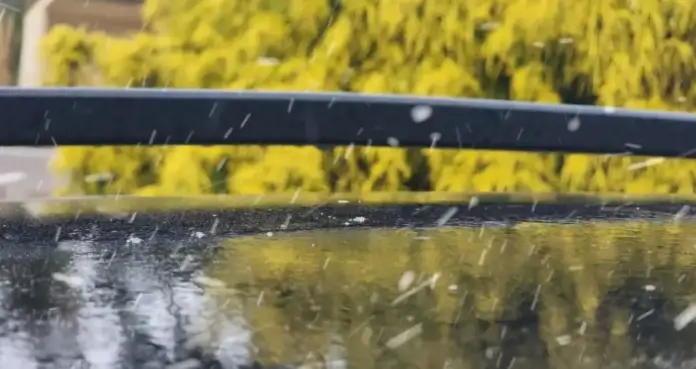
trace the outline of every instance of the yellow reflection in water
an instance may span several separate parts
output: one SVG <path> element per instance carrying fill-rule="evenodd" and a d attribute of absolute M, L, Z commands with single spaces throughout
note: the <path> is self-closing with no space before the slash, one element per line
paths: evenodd
<path fill-rule="evenodd" d="M 696 226 L 690 223 L 604 222 L 570 224 L 525 223 L 511 228 L 502 227 L 417 229 L 324 230 L 228 239 L 211 273 L 246 296 L 246 313 L 253 327 L 261 361 L 291 364 L 347 361 L 349 368 L 364 368 L 592 368 L 623 364 L 643 356 L 676 348 L 664 346 L 678 335 L 696 340 L 693 330 L 675 332 L 670 319 L 692 300 L 691 294 L 696 290 Z"/>

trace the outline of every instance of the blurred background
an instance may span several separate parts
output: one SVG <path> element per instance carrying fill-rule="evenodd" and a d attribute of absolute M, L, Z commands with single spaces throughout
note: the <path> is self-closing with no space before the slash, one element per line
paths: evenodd
<path fill-rule="evenodd" d="M 48 32 L 58 25 L 80 27 L 96 32 L 102 32 L 116 36 L 128 36 L 142 29 L 142 22 L 140 12 L 142 1 L 119 0 L 103 1 L 61 0 L 9 0 L 0 2 L 0 85 L 15 85 L 21 87 L 35 87 L 44 85 L 44 73 L 46 65 L 41 49 L 41 42 Z M 58 154 L 51 148 L 0 148 L 0 172 L 18 174 L 13 176 L 13 180 L 3 184 L 0 188 L 0 196 L 13 199 L 51 196 L 64 181 L 58 179 L 60 175 L 50 169 L 50 161 Z"/>
<path fill-rule="evenodd" d="M 689 111 L 696 103 L 692 81 L 696 67 L 694 55 L 696 5 L 680 0 L 612 1 L 445 0 L 437 1 L 413 0 L 247 0 L 147 0 L 53 0 L 31 1 L 14 0 L 4 3 L 0 20 L 0 83 L 24 86 L 96 86 L 384 92 L 442 96 L 474 97 Z M 99 147 L 44 149 L 7 149 L 0 151 L 0 171 L 13 172 L 26 167 L 22 181 L 5 184 L 5 192 L 13 196 L 97 194 L 184 195 L 217 193 L 426 191 L 693 193 L 696 170 L 695 161 L 603 155 L 572 155 L 428 149 L 277 147 L 169 147 L 149 148 Z"/>

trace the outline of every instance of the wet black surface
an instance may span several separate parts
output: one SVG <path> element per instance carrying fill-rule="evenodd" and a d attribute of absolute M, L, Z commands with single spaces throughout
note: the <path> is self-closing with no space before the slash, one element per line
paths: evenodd
<path fill-rule="evenodd" d="M 183 368 L 239 367 L 251 363 L 247 349 L 242 345 L 236 346 L 235 340 L 248 340 L 248 329 L 234 319 L 224 323 L 205 315 L 211 308 L 204 292 L 205 280 L 195 276 L 200 262 L 205 262 L 207 248 L 201 244 L 184 245 L 169 241 L 150 241 L 147 246 L 138 244 L 131 239 L 129 247 L 125 242 L 98 243 L 86 242 L 61 242 L 56 248 L 22 254 L 4 255 L 1 268 L 4 275 L 1 300 L 3 309 L 0 313 L 3 330 L 0 346 L 0 365 L 4 368 L 160 368 L 179 362 Z M 222 345 L 216 349 L 207 346 L 211 325 L 218 325 L 229 337 L 231 345 Z M 182 260 L 187 260 L 191 267 L 182 266 Z"/>
<path fill-rule="evenodd" d="M 538 203 L 481 204 L 471 208 L 467 205 L 453 203 L 433 205 L 398 205 L 324 204 L 308 207 L 277 207 L 238 209 L 210 208 L 206 210 L 181 210 L 166 212 L 121 211 L 116 214 L 88 215 L 78 212 L 49 217 L 36 218 L 26 213 L 19 213 L 4 220 L 0 225 L 0 244 L 16 245 L 17 242 L 50 243 L 60 240 L 86 237 L 92 240 L 117 240 L 132 236 L 143 238 L 162 237 L 181 239 L 194 237 L 197 232 L 226 236 L 284 230 L 289 231 L 331 228 L 360 227 L 433 227 L 444 221 L 446 225 L 479 226 L 484 223 L 511 226 L 518 222 L 541 221 L 564 223 L 596 219 L 610 220 L 631 219 L 670 219 L 681 212 L 680 216 L 690 216 L 691 206 L 680 204 L 616 204 L 598 205 Z"/>
<path fill-rule="evenodd" d="M 666 247 L 674 255 L 695 236 L 688 208 L 681 204 L 600 206 L 596 205 L 521 204 L 441 205 L 367 206 L 351 204 L 294 208 L 181 211 L 169 213 L 123 213 L 119 215 L 73 215 L 38 219 L 27 214 L 3 218 L 0 229 L 0 368 L 240 368 L 281 363 L 289 367 L 374 368 L 444 367 L 453 368 L 507 368 L 604 367 L 695 368 L 696 331 L 675 331 L 673 321 L 689 297 L 689 280 L 696 280 L 693 263 L 670 264 L 634 261 Z M 430 272 L 442 273 L 441 290 L 427 288 L 397 307 L 392 301 L 404 292 L 393 290 L 404 271 L 414 269 L 417 284 Z M 574 271 L 578 263 L 598 273 L 578 279 L 572 272 L 540 295 L 533 275 L 546 280 L 549 270 Z M 393 339 L 419 322 L 421 342 L 404 350 L 424 354 L 425 362 L 399 350 Z M 318 361 L 316 333 L 329 334 L 318 340 L 325 343 L 337 339 L 348 354 L 329 360 L 332 348 Z M 552 344 L 585 323 L 589 334 L 572 338 L 577 350 L 567 354 L 567 344 Z M 590 258 L 583 247 L 612 244 L 619 256 Z M 488 265 L 482 261 L 493 243 L 510 255 Z M 630 343 L 629 356 L 616 358 L 595 352 L 604 345 L 615 351 Z M 491 294 L 506 299 L 500 312 L 483 297 Z M 622 283 L 613 284 L 607 270 L 618 270 Z M 624 327 L 617 327 L 616 311 L 629 317 Z M 578 318 L 558 325 L 553 314 Z M 586 294 L 580 286 L 594 285 L 600 293 Z M 536 224 L 543 231 L 527 233 L 527 224 Z M 264 334 L 264 326 L 281 327 L 276 333 Z M 367 320 L 375 324 L 365 343 Z M 375 294 L 388 297 L 385 303 L 372 301 Z M 339 308 L 320 319 L 316 312 Z M 596 310 L 581 308 L 596 300 Z M 355 272 L 376 264 L 372 271 Z"/>

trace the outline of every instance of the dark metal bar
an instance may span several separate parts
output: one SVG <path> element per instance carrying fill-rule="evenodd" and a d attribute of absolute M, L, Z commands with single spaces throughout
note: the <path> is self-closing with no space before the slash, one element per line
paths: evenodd
<path fill-rule="evenodd" d="M 504 150 L 545 151 L 598 153 L 624 153 L 671 157 L 696 157 L 696 115 L 689 114 L 566 105 L 556 105 L 472 99 L 428 98 L 407 96 L 336 93 L 298 93 L 196 90 L 53 88 L 37 89 L 8 89 L 0 89 L 0 146 L 201 144 L 206 145 L 259 144 L 288 145 L 355 145 L 466 148 Z"/>

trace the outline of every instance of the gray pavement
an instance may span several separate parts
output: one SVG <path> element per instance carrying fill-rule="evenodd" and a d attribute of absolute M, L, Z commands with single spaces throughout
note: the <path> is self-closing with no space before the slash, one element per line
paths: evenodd
<path fill-rule="evenodd" d="M 19 200 L 23 199 L 50 196 L 52 192 L 56 187 L 58 183 L 56 176 L 52 174 L 48 166 L 55 153 L 55 148 L 10 147 L 0 147 L 0 199 L 6 199 Z"/>

